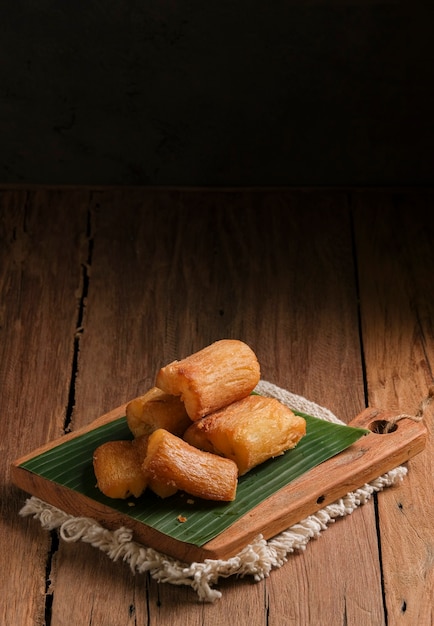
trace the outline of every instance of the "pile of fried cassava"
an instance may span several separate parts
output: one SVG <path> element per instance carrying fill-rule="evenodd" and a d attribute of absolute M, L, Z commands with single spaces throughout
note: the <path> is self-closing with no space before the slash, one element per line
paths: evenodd
<path fill-rule="evenodd" d="M 254 467 L 296 446 L 307 430 L 305 421 L 276 399 L 252 394 L 260 378 L 260 367 L 256 356 L 249 346 L 239 340 L 220 340 L 179 361 L 175 361 L 160 369 L 156 377 L 155 386 L 144 395 L 129 402 L 126 407 L 126 419 L 134 439 L 113 441 L 102 444 L 94 452 L 93 463 L 98 489 L 110 498 L 140 497 L 148 488 L 164 499 L 179 491 L 208 500 L 231 501 L 236 497 L 238 478 Z"/>

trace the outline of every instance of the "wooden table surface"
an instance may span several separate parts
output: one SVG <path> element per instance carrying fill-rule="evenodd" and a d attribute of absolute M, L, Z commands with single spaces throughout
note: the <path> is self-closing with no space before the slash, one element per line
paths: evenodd
<path fill-rule="evenodd" d="M 28 495 L 10 483 L 10 462 L 41 445 L 85 424 L 152 387 L 157 369 L 220 338 L 238 338 L 249 344 L 260 359 L 262 378 L 329 408 L 346 423 L 369 405 L 415 415 L 434 384 L 434 227 L 432 190 L 209 190 L 125 188 L 0 188 L 0 394 L 1 498 L 0 541 L 1 569 L 0 624 L 7 626 L 73 626 L 180 625 L 294 626 L 430 625 L 434 623 L 434 550 L 433 445 L 430 437 L 425 450 L 408 462 L 408 474 L 400 485 L 384 490 L 351 515 L 336 522 L 258 584 L 250 578 L 220 580 L 216 587 L 224 594 L 214 604 L 200 603 L 192 588 L 158 583 L 147 574 L 132 574 L 127 563 L 115 562 L 87 544 L 58 541 L 57 533 L 43 530 L 38 521 L 17 515 Z M 432 430 L 433 405 L 425 404 L 424 419 L 430 436 Z"/>

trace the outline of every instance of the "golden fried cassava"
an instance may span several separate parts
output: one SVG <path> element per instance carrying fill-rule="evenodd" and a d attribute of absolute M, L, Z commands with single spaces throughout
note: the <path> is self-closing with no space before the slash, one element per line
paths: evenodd
<path fill-rule="evenodd" d="M 141 396 L 130 401 L 126 407 L 126 417 L 129 428 L 135 437 L 145 434 L 148 435 L 159 428 L 163 428 L 177 435 L 182 435 L 191 422 L 184 405 L 179 396 L 168 394 L 156 387 L 152 387 L 148 392 Z"/>
<path fill-rule="evenodd" d="M 244 474 L 253 467 L 294 447 L 306 432 L 306 424 L 304 419 L 295 415 L 291 410 L 276 399 L 254 395 L 250 395 L 198 421 L 194 422 L 184 434 L 185 441 L 204 450 L 218 454 L 236 461 L 240 475 Z"/>
<path fill-rule="evenodd" d="M 180 396 L 184 404 L 189 417 L 194 421 L 248 395 L 255 387 L 259 381 L 260 375 L 260 369 L 258 361 L 252 349 L 240 340 L 219 340 L 182 360 L 173 362 L 160 369 L 156 378 L 156 386 L 167 393 Z"/>
<path fill-rule="evenodd" d="M 102 493 L 111 498 L 119 498 L 124 499 L 130 496 L 139 497 L 147 487 L 147 480 L 142 468 L 145 441 L 135 442 L 124 440 L 105 442 L 97 448 L 93 455 L 93 462 L 94 472 L 97 479 L 97 486 Z"/>
<path fill-rule="evenodd" d="M 142 466 L 147 479 L 188 493 L 204 499 L 222 501 L 230 501 L 235 500 L 238 474 L 237 465 L 231 460 L 197 449 L 178 437 L 160 428 L 149 436 L 147 455 Z"/>

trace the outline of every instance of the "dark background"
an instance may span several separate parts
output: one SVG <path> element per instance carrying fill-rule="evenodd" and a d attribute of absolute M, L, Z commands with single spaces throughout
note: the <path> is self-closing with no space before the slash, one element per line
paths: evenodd
<path fill-rule="evenodd" d="M 434 11 L 431 3 L 301 1 L 297 2 L 137 0 L 18 0 L 0 2 L 0 183 L 238 186 L 354 186 L 428 186 L 433 184 L 434 108 Z"/>

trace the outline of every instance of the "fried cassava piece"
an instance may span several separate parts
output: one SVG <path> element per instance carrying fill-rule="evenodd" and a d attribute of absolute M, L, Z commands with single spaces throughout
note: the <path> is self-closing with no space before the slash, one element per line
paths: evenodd
<path fill-rule="evenodd" d="M 259 381 L 260 375 L 260 367 L 255 354 L 248 345 L 238 340 L 225 339 L 217 341 L 201 350 L 179 361 L 174 361 L 159 370 L 156 379 L 156 386 L 169 394 L 180 396 L 191 420 L 195 421 L 232 403 L 248 395 L 255 387 Z"/>
<path fill-rule="evenodd" d="M 244 474 L 252 468 L 269 459 L 284 453 L 288 449 L 293 448 L 306 433 L 306 423 L 303 418 L 295 415 L 291 410 L 276 399 L 264 397 L 257 395 L 250 395 L 192 424 L 185 432 L 184 439 L 192 445 L 204 450 L 232 459 L 236 462 L 240 475 Z"/>
<path fill-rule="evenodd" d="M 198 449 L 190 445 L 182 439 L 160 428 L 149 436 L 147 455 L 143 463 L 143 470 L 148 480 L 156 480 L 161 484 L 184 491 L 194 496 L 209 500 L 224 501 L 231 501 L 235 499 L 238 479 L 238 470 L 234 461 Z"/>
<path fill-rule="evenodd" d="M 176 435 L 182 435 L 191 422 L 184 405 L 180 397 L 169 394 L 154 386 L 144 395 L 134 399 L 129 402 L 126 407 L 126 415 L 128 427 L 134 436 L 138 437 L 145 434 L 149 435 L 157 429 L 162 428 Z"/>
<path fill-rule="evenodd" d="M 142 437 L 132 441 L 124 440 L 106 442 L 96 449 L 93 456 L 93 465 L 98 487 L 101 492 L 108 497 L 118 499 L 124 499 L 130 496 L 139 497 L 145 490 L 147 486 L 147 480 L 142 465 L 147 449 L 147 437 Z"/>

